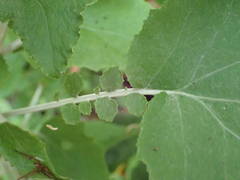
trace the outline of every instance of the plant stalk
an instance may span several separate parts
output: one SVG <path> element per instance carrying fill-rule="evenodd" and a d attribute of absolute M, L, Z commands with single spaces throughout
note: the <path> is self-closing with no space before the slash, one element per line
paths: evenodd
<path fill-rule="evenodd" d="M 63 99 L 57 101 L 53 101 L 48 103 L 31 106 L 17 109 L 2 113 L 3 116 L 6 117 L 17 115 L 26 114 L 36 112 L 44 111 L 50 109 L 57 108 L 68 104 L 72 104 L 89 101 L 93 101 L 102 98 L 107 97 L 111 98 L 116 97 L 126 96 L 130 94 L 134 94 L 135 93 L 145 95 L 155 95 L 161 92 L 160 90 L 140 89 L 121 89 L 111 92 L 101 92 L 97 94 L 91 94 L 75 97 Z"/>
<path fill-rule="evenodd" d="M 126 96 L 132 94 L 151 95 L 155 95 L 164 92 L 170 95 L 178 95 L 188 97 L 197 101 L 202 100 L 230 103 L 235 103 L 240 104 L 240 100 L 236 99 L 214 98 L 216 97 L 199 96 L 179 91 L 167 90 L 147 89 L 140 89 L 130 88 L 128 89 L 120 89 L 110 92 L 101 92 L 97 94 L 91 94 L 80 96 L 70 98 L 62 99 L 58 101 L 53 101 L 48 103 L 22 108 L 17 109 L 6 112 L 3 112 L 0 116 L 0 118 L 2 114 L 2 117 L 7 117 L 17 115 L 26 114 L 36 112 L 44 111 L 50 109 L 56 108 L 69 104 L 73 103 L 74 104 L 82 102 L 93 101 L 102 98 L 106 97 L 110 98 Z"/>

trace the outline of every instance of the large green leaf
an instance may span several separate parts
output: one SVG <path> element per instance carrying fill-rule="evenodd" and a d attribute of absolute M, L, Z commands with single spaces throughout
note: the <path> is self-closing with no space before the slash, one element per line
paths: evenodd
<path fill-rule="evenodd" d="M 57 132 L 43 127 L 41 133 L 43 138 L 46 143 L 47 151 L 52 162 L 57 172 L 62 175 L 66 176 L 74 180 L 107 180 L 108 174 L 107 167 L 105 163 L 103 149 L 94 142 L 93 139 L 89 138 L 84 135 L 84 128 L 82 123 L 75 125 L 68 125 L 64 124 L 63 120 L 59 119 L 55 119 L 47 122 L 53 126 L 58 128 Z"/>
<path fill-rule="evenodd" d="M 82 21 L 80 14 L 86 3 L 92 2 L 89 0 L 54 0 L 50 1 L 46 0 L 33 0 L 29 1 L 23 0 L 0 0 L 0 20 L 6 21 L 10 19 L 10 25 L 20 36 L 23 41 L 25 49 L 33 56 L 42 70 L 47 74 L 54 76 L 59 76 L 64 70 L 67 63 L 67 59 L 71 53 L 71 48 L 77 40 L 79 35 L 78 36 L 79 26 Z"/>
<path fill-rule="evenodd" d="M 50 168 L 53 172 L 54 171 L 53 167 L 49 160 L 48 155 L 47 156 L 45 145 L 38 139 L 34 136 L 25 131 L 24 131 L 17 127 L 8 123 L 4 123 L 0 124 L 0 154 L 14 166 L 18 169 L 22 176 L 32 171 L 36 168 L 34 164 L 34 160 L 29 159 L 33 157 L 40 161 L 39 162 L 46 167 Z"/>
<path fill-rule="evenodd" d="M 229 107 L 230 111 L 220 111 L 226 105 L 214 102 L 206 103 L 201 100 L 173 94 L 171 95 L 162 94 L 155 97 L 144 117 L 142 126 L 143 130 L 139 140 L 140 154 L 143 160 L 147 163 L 149 170 L 151 179 L 158 179 L 159 176 L 163 179 L 204 179 L 236 179 L 240 175 L 239 171 L 240 167 L 239 160 L 240 137 L 239 136 L 239 124 L 235 116 L 239 115 L 240 105 Z M 231 115 L 233 109 L 238 111 Z"/>
<path fill-rule="evenodd" d="M 73 50 L 74 53 L 71 59 L 71 63 L 82 67 L 86 67 L 95 70 L 99 70 L 105 68 L 116 66 L 121 66 L 119 67 L 124 68 L 126 63 L 126 55 L 134 35 L 138 33 L 142 27 L 143 21 L 148 15 L 150 7 L 150 5 L 142 0 L 99 0 L 97 3 L 89 7 L 83 12 L 84 22 L 81 28 L 80 34 L 81 34 L 80 38 L 76 46 Z"/>
<path fill-rule="evenodd" d="M 233 1 L 215 0 L 211 1 L 205 0 L 170 0 L 162 9 L 152 11 L 144 26 L 143 30 L 136 38 L 130 51 L 127 72 L 129 78 L 134 87 L 154 88 L 166 91 L 168 95 L 159 95 L 153 99 L 143 119 L 141 135 L 138 144 L 140 156 L 147 164 L 151 179 L 155 180 L 160 179 L 198 180 L 203 179 L 237 179 L 240 175 L 240 156 L 239 152 L 240 144 L 240 60 L 239 32 L 240 24 L 240 1 Z"/>

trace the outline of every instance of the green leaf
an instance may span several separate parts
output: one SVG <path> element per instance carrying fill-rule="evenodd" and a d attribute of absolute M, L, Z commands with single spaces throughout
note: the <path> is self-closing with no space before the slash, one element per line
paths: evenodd
<path fill-rule="evenodd" d="M 1 63 L 0 67 L 0 73 L 4 73 L 0 75 L 0 95 L 1 97 L 8 96 L 12 94 L 17 90 L 19 92 L 24 89 L 25 93 L 28 88 L 27 86 L 30 84 L 33 85 L 33 83 L 26 80 L 27 79 L 28 79 L 30 72 L 28 75 L 24 74 L 27 58 L 26 59 L 26 54 L 23 50 L 18 52 L 10 53 L 11 54 L 4 55 L 3 61 L 5 60 L 5 62 L 0 62 Z M 16 35 L 11 32 L 13 31 L 8 30 L 5 41 L 7 40 L 8 41 L 16 39 Z M 21 82 L 21 86 L 19 86 L 19 82 Z"/>
<path fill-rule="evenodd" d="M 109 123 L 101 121 L 91 121 L 89 122 L 85 122 L 84 125 L 84 132 L 88 137 L 92 137 L 96 142 L 102 146 L 103 146 L 104 149 L 108 149 L 110 147 L 114 145 L 125 138 L 127 134 L 126 128 L 122 126 L 117 125 L 112 123 Z"/>
<path fill-rule="evenodd" d="M 220 109 L 224 107 L 221 103 L 211 102 L 206 103 L 200 100 L 182 96 L 161 94 L 154 98 L 150 104 L 147 112 L 144 116 L 142 127 L 144 127 L 139 140 L 140 154 L 143 159 L 147 164 L 150 171 L 150 176 L 153 180 L 157 177 L 161 177 L 164 179 L 188 179 L 222 179 L 226 177 L 229 179 L 234 179 L 239 176 L 239 156 L 238 149 L 240 148 L 238 132 L 239 132 L 239 127 L 238 122 L 234 122 L 234 116 L 239 114 L 240 106 L 236 107 L 232 106 L 230 111 L 237 110 L 232 116 L 229 112 L 221 112 Z M 161 168 L 157 168 L 161 164 Z"/>
<path fill-rule="evenodd" d="M 156 0 L 157 3 L 162 4 L 167 2 L 169 0 Z"/>
<path fill-rule="evenodd" d="M 31 157 L 30 156 L 35 158 L 39 160 L 42 164 L 43 165 L 48 168 L 53 172 L 55 171 L 47 155 L 45 145 L 37 138 L 26 131 L 21 130 L 21 129 L 14 125 L 7 123 L 3 123 L 1 124 L 0 125 L 0 154 L 14 166 L 16 167 L 21 174 L 22 175 L 26 174 L 30 172 L 35 169 L 34 161 L 29 159 Z M 59 179 L 61 178 L 58 175 Z"/>
<path fill-rule="evenodd" d="M 54 119 L 47 123 L 55 127 L 59 127 L 57 131 L 52 131 L 44 127 L 41 132 L 46 143 L 47 151 L 52 162 L 57 172 L 62 175 L 66 176 L 74 180 L 108 180 L 108 173 L 104 158 L 104 153 L 102 149 L 89 138 L 84 135 L 84 128 L 82 123 L 73 126 L 64 124 L 64 122 L 60 119 Z"/>
<path fill-rule="evenodd" d="M 100 84 L 103 90 L 111 91 L 122 88 L 123 78 L 122 80 L 122 75 L 118 68 L 114 67 L 115 68 L 111 68 L 104 72 L 103 74 L 100 78 Z"/>
<path fill-rule="evenodd" d="M 86 4 L 92 1 L 80 0 L 77 1 L 73 0 L 50 1 L 46 0 L 27 1 L 23 0 L 1 0 L 0 3 L 1 10 L 0 11 L 0 20 L 5 21 L 10 20 L 10 25 L 20 36 L 24 43 L 24 47 L 34 58 L 42 70 L 46 74 L 54 77 L 58 76 L 64 71 L 67 64 L 67 60 L 71 53 L 71 49 L 79 37 L 78 33 L 80 24 L 83 23 L 80 14 Z"/>
<path fill-rule="evenodd" d="M 81 114 L 77 105 L 73 104 L 67 104 L 69 105 L 62 106 L 60 110 L 61 110 L 61 113 L 64 120 L 66 124 L 70 124 L 72 125 L 76 124 L 80 122 L 80 118 Z"/>
<path fill-rule="evenodd" d="M 146 98 L 142 95 L 138 94 L 130 94 L 130 95 L 118 98 L 119 101 L 121 105 L 125 106 L 128 110 L 128 112 L 136 116 L 142 116 L 145 111 L 147 107 L 147 102 Z"/>
<path fill-rule="evenodd" d="M 115 100 L 114 99 L 106 98 L 100 98 L 102 99 L 97 99 L 95 102 L 95 106 L 96 112 L 98 116 L 101 120 L 109 121 L 109 122 L 113 121 L 113 120 L 116 115 L 118 111 L 118 106 Z"/>
<path fill-rule="evenodd" d="M 143 87 L 167 90 L 167 95 L 157 95 L 150 104 L 142 122 L 142 130 L 138 144 L 140 156 L 147 164 L 151 179 L 166 179 L 170 180 L 199 179 L 237 179 L 240 175 L 240 156 L 238 152 L 240 145 L 240 128 L 239 124 L 240 108 L 240 61 L 239 44 L 240 36 L 238 36 L 240 25 L 239 1 L 233 1 L 215 0 L 210 2 L 206 0 L 199 1 L 183 0 L 185 1 L 171 0 L 160 10 L 154 10 L 145 24 L 142 32 L 137 36 L 129 53 L 129 61 L 127 73 L 130 80 L 134 87 Z"/>
<path fill-rule="evenodd" d="M 86 94 L 93 93 L 93 89 L 98 88 L 99 86 L 99 74 L 95 72 L 85 68 L 81 68 L 79 74 L 81 76 L 83 83 L 82 82 L 83 86 L 82 89 L 81 94 Z"/>
<path fill-rule="evenodd" d="M 0 87 L 4 86 L 4 85 L 9 79 L 10 74 L 9 73 L 8 68 L 3 58 L 2 57 L 1 55 L 0 57 L 0 78 L 1 76 L 0 81 Z"/>
<path fill-rule="evenodd" d="M 81 102 L 78 104 L 79 112 L 84 115 L 90 115 L 92 111 L 92 107 L 90 102 L 86 101 L 88 102 Z"/>
<path fill-rule="evenodd" d="M 74 53 L 71 59 L 71 64 L 89 68 L 97 71 L 102 69 L 111 67 L 118 66 L 122 69 L 125 67 L 127 58 L 126 57 L 130 44 L 135 34 L 137 34 L 141 29 L 143 22 L 143 20 L 147 18 L 150 8 L 149 4 L 141 0 L 99 0 L 97 3 L 89 7 L 83 12 L 84 22 L 81 28 L 80 34 L 81 34 L 80 38 L 77 44 L 73 50 Z"/>
<path fill-rule="evenodd" d="M 133 157 L 128 164 L 128 166 L 126 170 L 126 174 L 127 180 L 147 180 L 149 179 L 145 164 L 140 161 L 139 160 L 138 158 L 134 157 Z"/>
<path fill-rule="evenodd" d="M 136 146 L 137 136 L 130 136 L 109 149 L 106 154 L 106 160 L 108 164 L 110 171 L 114 171 L 120 165 L 126 164 L 130 158 L 134 156 L 136 154 L 137 148 Z"/>
<path fill-rule="evenodd" d="M 83 81 L 79 73 L 71 73 L 73 74 L 66 75 L 64 80 L 64 87 L 66 92 L 71 96 L 77 96 L 83 89 L 83 85 L 82 81 Z"/>

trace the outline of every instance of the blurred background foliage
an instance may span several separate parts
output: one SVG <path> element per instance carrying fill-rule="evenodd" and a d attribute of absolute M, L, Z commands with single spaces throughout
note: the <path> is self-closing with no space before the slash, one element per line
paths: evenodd
<path fill-rule="evenodd" d="M 146 2 L 138 0 L 131 1 L 125 0 L 100 0 L 86 9 L 83 14 L 84 22 L 80 28 L 80 38 L 73 50 L 73 54 L 70 59 L 67 71 L 58 79 L 54 79 L 46 76 L 40 71 L 30 55 L 25 51 L 23 47 L 19 47 L 12 52 L 0 55 L 0 111 L 4 112 L 19 108 L 58 100 L 64 98 L 78 96 L 106 90 L 108 91 L 121 88 L 128 88 L 130 85 L 124 73 L 127 52 L 134 37 L 141 29 L 143 22 L 147 17 L 151 6 Z M 141 115 L 147 107 L 147 100 L 143 97 L 137 96 L 110 100 L 117 104 L 116 114 L 112 114 L 107 110 L 101 119 L 96 112 L 95 103 L 91 102 L 84 104 L 71 105 L 67 107 L 44 111 L 31 114 L 7 117 L 8 121 L 15 125 L 32 133 L 48 145 L 54 149 L 58 147 L 57 138 L 63 139 L 67 136 L 74 135 L 82 136 L 82 140 L 85 144 L 73 139 L 69 139 L 73 144 L 75 148 L 74 153 L 76 157 L 84 147 L 93 148 L 87 141 L 95 142 L 93 146 L 101 152 L 98 157 L 103 156 L 104 160 L 99 166 L 104 166 L 98 173 L 106 174 L 112 180 L 148 180 L 148 175 L 144 163 L 138 160 L 136 145 L 139 132 L 139 124 L 141 120 Z M 79 161 L 72 161 L 75 157 L 70 157 L 66 160 L 62 159 L 60 153 L 64 153 L 68 157 L 68 152 L 63 151 L 55 153 L 56 157 L 49 149 L 50 158 L 59 159 L 51 161 L 58 163 L 56 170 L 59 174 L 66 176 L 74 172 L 64 173 L 63 168 L 60 163 L 66 163 L 69 167 L 80 166 L 80 161 L 92 160 L 83 156 Z M 14 180 L 21 175 L 7 160 L 0 156 L 0 180 Z M 8 28 L 0 48 L 8 47 L 12 43 L 20 38 L 12 29 Z M 49 129 L 53 131 L 58 128 L 66 129 L 64 133 L 59 132 L 54 138 L 48 131 Z M 74 130 L 67 130 L 73 128 L 72 125 L 80 128 L 75 130 L 82 132 L 74 134 Z M 28 179 L 47 179 L 43 176 L 34 176 Z M 153 7 L 158 7 L 155 1 L 148 1 Z M 3 31 L 3 24 L 1 24 L 0 31 Z M 78 174 L 71 179 L 78 179 Z M 68 147 L 67 143 L 60 148 Z M 108 104 L 100 106 L 104 109 Z M 54 143 L 47 142 L 54 139 Z M 53 125 L 57 122 L 56 127 Z"/>

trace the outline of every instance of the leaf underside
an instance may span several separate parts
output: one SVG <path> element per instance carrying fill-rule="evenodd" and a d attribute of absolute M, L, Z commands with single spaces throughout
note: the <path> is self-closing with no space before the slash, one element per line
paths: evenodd
<path fill-rule="evenodd" d="M 140 157 L 147 164 L 151 179 L 156 180 L 160 178 L 169 180 L 174 179 L 184 180 L 199 179 L 237 179 L 240 175 L 240 156 L 239 152 L 240 142 L 240 69 L 239 32 L 240 2 L 219 0 L 210 1 L 204 0 L 185 0 L 181 1 L 172 0 L 159 10 L 152 10 L 149 18 L 146 22 L 141 33 L 135 39 L 129 53 L 129 60 L 127 68 L 127 74 L 133 87 L 167 90 L 167 94 L 157 95 L 150 104 L 143 118 L 142 129 L 138 143 Z"/>

